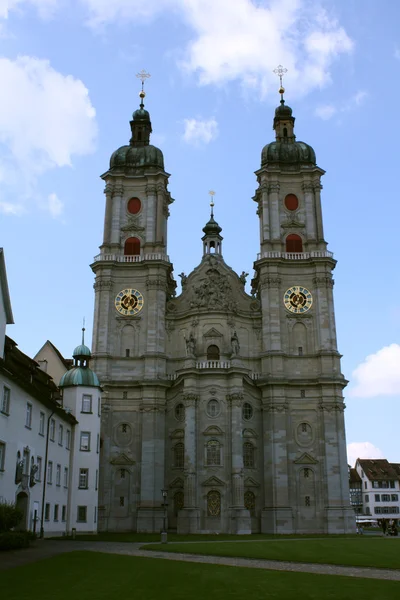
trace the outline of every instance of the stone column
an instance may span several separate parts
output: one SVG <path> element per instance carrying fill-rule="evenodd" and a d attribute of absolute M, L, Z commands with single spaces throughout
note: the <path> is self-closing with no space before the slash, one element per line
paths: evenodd
<path fill-rule="evenodd" d="M 149 244 L 153 245 L 156 241 L 156 229 L 157 209 L 156 205 L 157 203 L 156 194 L 157 190 L 156 185 L 152 184 L 148 184 L 146 188 L 146 223 L 145 225 L 146 229 L 146 233 L 145 244 Z"/>
<path fill-rule="evenodd" d="M 159 246 L 161 246 L 160 251 L 165 243 L 164 236 L 164 232 L 165 228 L 164 223 L 164 206 L 165 198 L 164 200 L 165 186 L 160 184 L 157 187 L 157 217 L 156 228 L 155 243 Z"/>
<path fill-rule="evenodd" d="M 316 308 L 315 312 L 317 316 L 317 326 L 319 345 L 319 349 L 323 351 L 329 351 L 336 350 L 336 345 L 332 347 L 332 335 L 336 340 L 336 336 L 331 329 L 334 327 L 334 322 L 332 322 L 332 316 L 328 300 L 327 285 L 327 279 L 325 276 L 321 277 L 316 276 L 313 281 L 315 286 Z"/>
<path fill-rule="evenodd" d="M 106 380 L 108 375 L 108 360 L 111 350 L 108 344 L 110 343 L 109 336 L 109 324 L 112 313 L 113 303 L 113 281 L 109 278 L 109 274 L 102 276 L 101 271 L 97 275 L 94 285 L 95 295 L 95 301 L 93 323 L 92 350 L 94 357 L 93 368 L 102 381 Z"/>
<path fill-rule="evenodd" d="M 271 241 L 281 243 L 281 234 L 279 218 L 280 213 L 279 206 L 279 197 L 280 183 L 270 183 L 268 187 L 269 199 L 269 213 L 271 228 L 270 235 L 271 233 Z"/>
<path fill-rule="evenodd" d="M 304 199 L 306 222 L 306 229 L 308 241 L 312 242 L 316 240 L 316 214 L 314 208 L 314 186 L 310 183 L 303 183 L 302 187 L 304 194 Z"/>
<path fill-rule="evenodd" d="M 165 313 L 166 291 L 166 282 L 164 268 L 161 273 L 157 270 L 154 274 L 150 273 L 146 281 L 147 295 L 146 299 L 147 309 L 147 335 L 145 359 L 145 378 L 153 379 L 159 376 L 165 376 L 165 365 L 166 361 L 165 354 Z"/>
<path fill-rule="evenodd" d="M 190 392 L 186 392 L 183 397 L 185 408 L 185 435 L 184 439 L 185 451 L 184 473 L 185 477 L 184 486 L 184 509 L 179 512 L 178 517 L 178 533 L 194 533 L 199 531 L 200 523 L 200 512 L 198 506 L 196 481 L 197 479 L 197 463 L 196 448 L 197 442 L 196 413 L 198 398 L 197 394 Z"/>
<path fill-rule="evenodd" d="M 112 203 L 113 185 L 107 182 L 104 192 L 106 196 L 106 202 L 104 223 L 103 244 L 106 245 L 110 244 L 111 240 L 111 234 L 112 212 Z"/>
<path fill-rule="evenodd" d="M 265 242 L 270 242 L 270 231 L 269 210 L 268 187 L 267 183 L 263 183 L 259 188 L 259 192 L 261 196 L 259 204 L 259 209 L 261 212 L 260 216 L 261 228 L 261 237 L 260 235 L 261 246 Z"/>
<path fill-rule="evenodd" d="M 231 508 L 230 533 L 243 534 L 247 534 L 251 533 L 251 519 L 249 511 L 244 506 L 244 480 L 243 457 L 242 418 L 243 392 L 233 392 L 226 397 L 230 404 L 231 424 L 231 497 Z"/>
<path fill-rule="evenodd" d="M 321 194 L 322 185 L 319 180 L 313 184 L 315 204 L 316 224 L 317 242 L 324 242 L 323 220 L 322 217 Z"/>
<path fill-rule="evenodd" d="M 287 434 L 287 416 L 288 406 L 281 394 L 279 398 L 265 400 L 263 406 L 264 472 L 264 499 L 265 505 L 262 512 L 261 531 L 265 533 L 279 533 L 288 534 L 293 533 L 293 517 L 289 493 Z"/>
<path fill-rule="evenodd" d="M 163 516 L 161 491 L 165 485 L 164 477 L 165 471 L 165 406 L 157 397 L 157 390 L 147 390 L 148 398 L 144 399 L 140 409 L 142 416 L 141 438 L 140 485 L 140 504 L 137 515 L 137 532 L 160 532 L 163 524 Z"/>
<path fill-rule="evenodd" d="M 116 245 L 120 245 L 120 239 L 121 217 L 121 211 L 123 199 L 122 198 L 124 190 L 123 185 L 116 185 L 114 187 L 112 199 L 112 209 L 111 232 L 111 243 Z"/>

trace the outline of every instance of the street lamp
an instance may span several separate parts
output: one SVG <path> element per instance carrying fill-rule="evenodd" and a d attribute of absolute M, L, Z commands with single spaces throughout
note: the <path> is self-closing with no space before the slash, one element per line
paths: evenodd
<path fill-rule="evenodd" d="M 163 528 L 161 534 L 161 543 L 167 543 L 167 531 L 166 527 L 167 519 L 167 509 L 168 505 L 167 500 L 168 490 L 164 489 L 161 490 L 161 491 L 163 499 Z"/>

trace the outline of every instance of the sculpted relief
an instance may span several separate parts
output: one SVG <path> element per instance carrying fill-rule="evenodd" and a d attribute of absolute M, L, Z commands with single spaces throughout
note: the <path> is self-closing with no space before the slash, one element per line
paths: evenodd
<path fill-rule="evenodd" d="M 209 310 L 216 309 L 231 311 L 237 310 L 237 303 L 233 298 L 232 288 L 227 276 L 222 274 L 215 268 L 209 268 L 206 273 L 207 277 L 201 283 L 193 288 L 193 296 L 190 304 L 192 308 L 208 308 Z"/>

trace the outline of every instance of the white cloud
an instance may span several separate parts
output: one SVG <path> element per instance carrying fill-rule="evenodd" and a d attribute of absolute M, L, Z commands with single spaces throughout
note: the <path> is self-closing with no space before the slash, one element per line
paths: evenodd
<path fill-rule="evenodd" d="M 384 347 L 374 354 L 367 356 L 365 360 L 353 371 L 352 376 L 354 383 L 354 387 L 350 390 L 349 395 L 355 397 L 362 397 L 364 398 L 387 395 L 400 395 L 400 344 L 394 344 Z"/>
<path fill-rule="evenodd" d="M 47 169 L 55 167 L 70 166 L 74 155 L 86 155 L 94 150 L 97 131 L 95 112 L 90 100 L 88 91 L 83 82 L 69 75 L 64 75 L 53 69 L 48 61 L 32 57 L 24 56 L 16 59 L 0 58 L 0 77 L 3 88 L 8 93 L 0 94 L 0 176 L 3 184 L 17 189 L 22 194 L 29 195 L 37 177 Z"/>
<path fill-rule="evenodd" d="M 34 7 L 42 18 L 46 18 L 50 17 L 53 13 L 55 9 L 59 4 L 59 0 L 0 0 L 0 18 L 7 19 L 11 11 L 22 10 L 23 5 L 30 5 Z"/>
<path fill-rule="evenodd" d="M 196 119 L 192 119 L 184 119 L 185 129 L 183 136 L 184 141 L 196 145 L 202 143 L 207 144 L 216 138 L 218 134 L 218 124 L 214 117 L 207 120 Z"/>
<path fill-rule="evenodd" d="M 316 108 L 315 112 L 316 116 L 317 116 L 324 120 L 328 120 L 330 119 L 336 114 L 337 110 L 333 105 L 324 105 Z"/>
<path fill-rule="evenodd" d="M 46 207 L 51 216 L 54 218 L 60 217 L 63 211 L 64 207 L 64 203 L 58 198 L 57 194 L 53 193 L 52 193 L 48 195 Z"/>
<path fill-rule="evenodd" d="M 347 455 L 348 463 L 354 468 L 357 458 L 372 459 L 380 459 L 385 458 L 381 450 L 369 442 L 354 442 L 347 445 Z"/>
<path fill-rule="evenodd" d="M 17 204 L 13 204 L 8 202 L 0 201 L 0 212 L 7 215 L 11 215 L 18 216 L 24 213 L 24 209 L 21 205 Z"/>
<path fill-rule="evenodd" d="M 151 0 L 145 2 L 140 0 L 81 0 L 88 10 L 90 26 L 101 27 L 113 23 L 137 22 L 141 19 L 149 20 L 168 10 L 178 17 L 194 32 L 179 64 L 188 72 L 197 74 L 202 84 L 219 84 L 237 80 L 247 86 L 256 88 L 264 95 L 278 86 L 277 79 L 272 71 L 280 62 L 288 68 L 287 83 L 297 94 L 310 92 L 315 86 L 324 85 L 330 81 L 330 68 L 335 58 L 352 51 L 353 43 L 343 28 L 320 7 L 315 2 L 311 3 L 306 0 L 272 0 L 262 3 L 249 0 Z"/>

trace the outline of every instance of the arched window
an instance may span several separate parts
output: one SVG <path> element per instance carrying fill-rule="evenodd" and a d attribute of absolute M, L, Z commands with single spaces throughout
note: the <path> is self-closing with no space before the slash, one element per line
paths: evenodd
<path fill-rule="evenodd" d="M 183 491 L 177 491 L 174 495 L 174 512 L 175 516 L 178 516 L 178 512 L 184 508 L 184 495 Z"/>
<path fill-rule="evenodd" d="M 283 137 L 285 137 L 286 139 L 287 135 L 287 129 L 288 128 L 284 127 L 283 132 Z"/>
<path fill-rule="evenodd" d="M 209 440 L 206 445 L 206 466 L 221 466 L 221 444 L 216 440 Z"/>
<path fill-rule="evenodd" d="M 174 467 L 177 468 L 184 468 L 184 444 L 180 442 L 181 443 L 177 443 L 174 447 Z"/>
<path fill-rule="evenodd" d="M 300 236 L 296 234 L 289 234 L 286 239 L 286 252 L 289 253 L 302 253 L 303 251 L 303 247 L 302 240 Z"/>
<path fill-rule="evenodd" d="M 124 255 L 139 255 L 140 253 L 140 241 L 138 238 L 134 237 L 129 237 L 125 242 L 124 251 Z"/>
<path fill-rule="evenodd" d="M 244 497 L 244 505 L 246 509 L 250 512 L 251 516 L 255 516 L 255 494 L 251 491 L 249 490 L 245 492 Z"/>
<path fill-rule="evenodd" d="M 207 516 L 214 517 L 219 517 L 221 513 L 221 496 L 219 492 L 215 490 L 213 490 L 207 493 Z"/>
<path fill-rule="evenodd" d="M 255 464 L 255 449 L 252 443 L 250 442 L 245 442 L 243 445 L 243 464 L 245 468 L 254 468 Z"/>
<path fill-rule="evenodd" d="M 207 360 L 214 360 L 219 361 L 220 359 L 220 351 L 217 345 L 210 345 L 207 349 Z"/>

